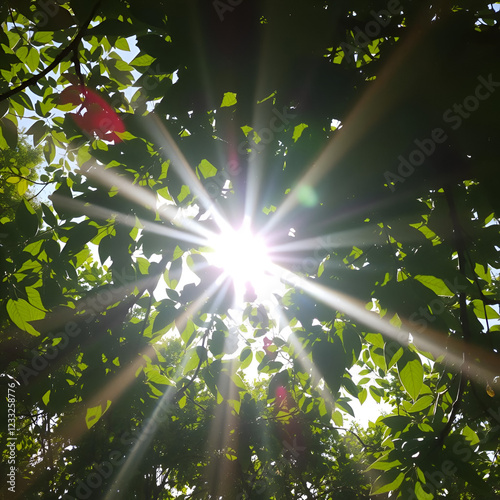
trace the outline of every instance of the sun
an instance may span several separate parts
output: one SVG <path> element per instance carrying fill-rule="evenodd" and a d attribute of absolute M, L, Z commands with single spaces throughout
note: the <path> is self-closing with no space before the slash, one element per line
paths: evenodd
<path fill-rule="evenodd" d="M 258 296 L 264 294 L 269 284 L 271 262 L 266 245 L 262 237 L 252 232 L 248 223 L 244 223 L 239 229 L 227 228 L 215 236 L 211 246 L 213 250 L 212 259 L 214 265 L 223 269 L 227 276 L 234 283 L 235 293 L 238 300 L 242 300 L 243 296 L 251 290 Z"/>

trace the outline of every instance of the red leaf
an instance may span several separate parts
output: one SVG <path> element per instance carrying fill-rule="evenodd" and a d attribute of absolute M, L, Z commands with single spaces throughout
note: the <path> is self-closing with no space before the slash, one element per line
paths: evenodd
<path fill-rule="evenodd" d="M 83 95 L 84 99 L 78 114 L 70 114 L 77 125 L 85 132 L 90 135 L 99 137 L 101 139 L 116 143 L 121 141 L 116 132 L 122 133 L 126 130 L 122 120 L 107 102 L 93 91 L 83 86 L 71 86 L 64 90 L 60 97 L 69 102 L 75 103 L 75 96 Z M 64 97 L 62 94 L 67 91 Z"/>
<path fill-rule="evenodd" d="M 266 337 L 263 339 L 264 345 L 264 350 L 270 359 L 273 360 L 276 358 L 277 354 L 276 350 L 275 352 L 271 351 L 268 347 L 274 342 Z"/>

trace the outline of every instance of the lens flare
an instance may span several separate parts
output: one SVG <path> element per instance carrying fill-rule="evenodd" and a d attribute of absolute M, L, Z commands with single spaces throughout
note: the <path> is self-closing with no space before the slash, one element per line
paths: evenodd
<path fill-rule="evenodd" d="M 215 237 L 212 245 L 213 251 L 212 259 L 215 266 L 222 268 L 234 284 L 237 299 L 241 299 L 250 288 L 258 295 L 265 290 L 269 275 L 270 260 L 264 239 L 252 233 L 248 224 L 244 224 L 240 229 L 227 228 Z"/>

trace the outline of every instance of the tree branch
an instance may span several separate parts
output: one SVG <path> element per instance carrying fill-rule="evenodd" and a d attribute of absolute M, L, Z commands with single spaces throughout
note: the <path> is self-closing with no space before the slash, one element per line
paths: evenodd
<path fill-rule="evenodd" d="M 459 386 L 455 400 L 452 405 L 452 409 L 449 417 L 447 422 L 445 426 L 439 434 L 437 444 L 442 447 L 444 440 L 448 435 L 451 430 L 460 407 L 461 402 L 465 388 L 467 384 L 467 378 L 462 370 L 460 377 L 460 382 Z"/>
<path fill-rule="evenodd" d="M 312 422 L 312 424 L 318 427 L 324 427 L 328 428 L 332 430 L 342 430 L 350 433 L 354 436 L 356 437 L 356 438 L 364 448 L 367 448 L 378 449 L 378 446 L 365 443 L 357 433 L 349 429 L 341 427 L 332 426 L 325 424 L 316 422 Z"/>
<path fill-rule="evenodd" d="M 22 175 L 15 173 L 7 173 L 3 175 L 2 174 L 2 178 L 5 178 L 6 176 L 11 177 L 17 177 L 21 179 L 25 180 L 33 184 L 46 186 L 47 185 L 51 182 L 40 182 L 31 180 L 28 178 Z"/>
<path fill-rule="evenodd" d="M 103 0 L 97 0 L 97 1 L 93 8 L 89 17 L 70 43 L 62 50 L 46 68 L 39 73 L 33 76 L 18 86 L 0 95 L 0 102 L 9 98 L 24 90 L 26 88 L 36 84 L 41 79 L 47 75 L 52 70 L 69 54 L 73 51 L 77 50 L 79 44 L 95 15 L 102 1 Z"/>
<path fill-rule="evenodd" d="M 492 299 L 488 299 L 486 296 L 482 295 L 482 299 L 481 299 L 485 304 L 490 305 L 500 305 L 500 300 Z"/>
<path fill-rule="evenodd" d="M 463 234 L 454 198 L 449 186 L 444 188 L 445 196 L 448 204 L 453 231 L 453 237 L 458 257 L 459 272 L 467 279 L 466 266 L 466 250 L 464 242 Z M 464 372 L 468 361 L 467 346 L 463 353 L 463 362 L 460 375 L 460 381 L 458 391 L 449 416 L 448 421 L 438 436 L 437 444 L 441 447 L 445 439 L 451 430 L 460 407 L 462 399 L 468 380 Z M 469 319 L 467 313 L 467 307 L 466 296 L 462 291 L 458 295 L 459 300 L 460 320 L 462 327 L 463 338 L 466 346 L 470 341 L 471 335 L 470 330 Z"/>

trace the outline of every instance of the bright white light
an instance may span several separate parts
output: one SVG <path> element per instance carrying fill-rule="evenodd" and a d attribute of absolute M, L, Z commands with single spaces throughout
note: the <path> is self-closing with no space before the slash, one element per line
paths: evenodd
<path fill-rule="evenodd" d="M 263 239 L 256 235 L 252 234 L 248 224 L 244 224 L 239 230 L 228 228 L 215 238 L 212 246 L 214 250 L 212 259 L 215 266 L 222 268 L 233 281 L 237 299 L 242 299 L 250 284 L 257 295 L 265 291 L 269 277 L 267 272 L 270 266 L 270 261 L 267 253 L 267 249 Z"/>

